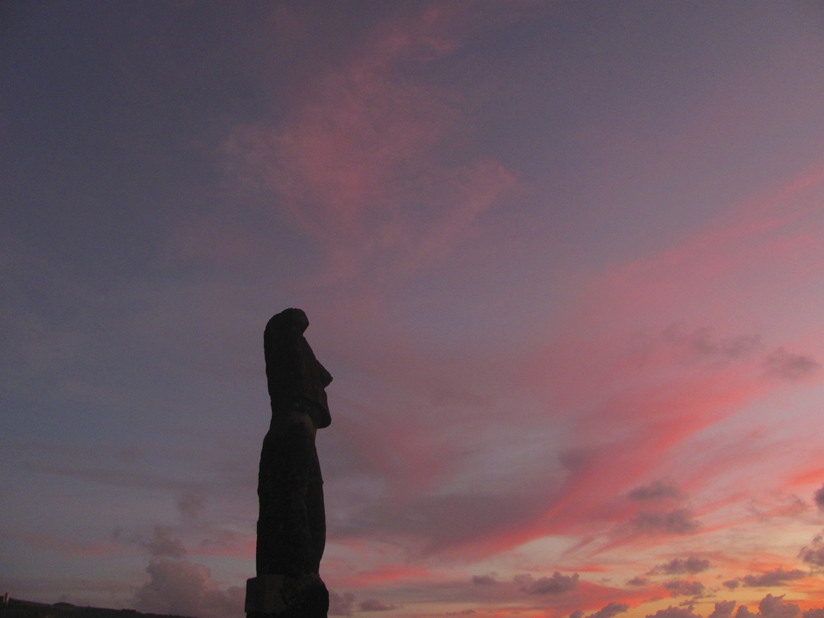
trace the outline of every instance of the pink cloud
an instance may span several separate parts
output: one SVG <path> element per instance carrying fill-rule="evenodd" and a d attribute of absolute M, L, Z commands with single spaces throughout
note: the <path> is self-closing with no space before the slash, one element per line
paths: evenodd
<path fill-rule="evenodd" d="M 737 339 L 701 340 L 702 354 L 712 356 L 711 363 L 684 368 L 681 357 L 664 356 L 632 372 L 617 350 L 613 355 L 619 368 L 613 375 L 607 362 L 596 372 L 570 384 L 569 402 L 585 401 L 598 392 L 590 380 L 614 392 L 583 415 L 558 411 L 541 418 L 532 413 L 521 416 L 515 413 L 509 421 L 534 425 L 567 423 L 574 436 L 566 455 L 561 456 L 563 478 L 551 465 L 536 471 L 536 484 L 522 496 L 502 492 L 445 494 L 442 490 L 467 452 L 465 444 L 437 440 L 438 428 L 454 427 L 458 418 L 401 413 L 378 421 L 373 411 L 369 413 L 370 424 L 347 426 L 351 421 L 344 419 L 340 430 L 362 445 L 356 448 L 359 457 L 372 458 L 367 469 L 383 474 L 397 500 L 381 510 L 360 512 L 354 519 L 365 522 L 357 533 L 410 535 L 441 551 L 457 551 L 465 555 L 492 555 L 548 533 L 586 533 L 624 523 L 623 542 L 640 542 L 638 536 L 694 533 L 700 530 L 700 513 L 692 513 L 680 505 L 642 505 L 626 498 L 629 492 L 645 482 L 651 472 L 667 460 L 673 450 L 697 432 L 733 414 L 768 390 L 769 384 L 758 379 L 758 368 L 748 354 L 739 355 Z M 575 354 L 551 350 L 552 362 L 565 362 L 567 374 L 577 371 Z M 719 354 L 731 357 L 718 366 L 713 358 Z M 495 504 L 507 504 L 507 508 L 497 518 Z M 547 377 L 560 374 L 549 367 Z M 658 375 L 665 369 L 666 381 Z M 415 371 L 414 364 L 404 369 Z"/>
<path fill-rule="evenodd" d="M 815 198 L 824 183 L 824 166 L 818 166 L 741 204 L 735 205 L 728 213 L 709 223 L 703 231 L 686 237 L 682 241 L 659 253 L 611 268 L 603 277 L 593 280 L 581 302 L 599 309 L 597 316 L 640 327 L 650 317 L 676 322 L 686 318 L 714 324 L 733 324 L 735 313 L 745 310 L 754 317 L 759 306 L 764 304 L 764 289 L 770 289 L 775 296 L 788 292 L 796 285 L 821 273 L 822 246 L 814 240 L 821 235 L 821 224 L 816 214 L 821 210 Z"/>
<path fill-rule="evenodd" d="M 328 254 L 327 278 L 350 280 L 368 263 L 370 275 L 384 279 L 416 270 L 449 254 L 455 245 L 472 230 L 481 214 L 493 207 L 515 182 L 515 176 L 492 158 L 468 158 L 442 148 L 468 129 L 458 110 L 455 92 L 403 78 L 396 69 L 402 63 L 423 63 L 454 50 L 459 9 L 434 8 L 417 17 L 385 23 L 368 38 L 360 52 L 338 69 L 324 74 L 307 89 L 309 93 L 277 128 L 261 125 L 238 127 L 224 148 L 230 159 L 277 194 L 280 207 Z"/>
<path fill-rule="evenodd" d="M 359 571 L 353 570 L 345 575 L 338 573 L 334 576 L 334 584 L 336 588 L 357 589 L 363 589 L 374 588 L 390 584 L 395 585 L 403 584 L 407 585 L 426 582 L 431 584 L 436 574 L 424 567 L 401 564 L 386 563 L 375 569 L 366 571 Z"/>
<path fill-rule="evenodd" d="M 748 293 L 763 294 L 761 279 L 757 291 L 747 279 L 750 270 L 764 265 L 777 279 L 800 264 L 809 278 L 822 262 L 812 254 L 819 252 L 806 242 L 782 242 L 794 238 L 806 238 L 795 226 L 813 211 L 799 207 L 786 214 L 786 201 L 803 199 L 808 191 L 820 188 L 824 176 L 819 169 L 775 191 L 772 197 L 742 206 L 724 222 L 657 255 L 610 270 L 604 277 L 591 281 L 587 293 L 573 300 L 576 305 L 561 337 L 552 339 L 547 348 L 527 362 L 526 385 L 560 416 L 576 417 L 578 464 L 571 470 L 567 487 L 545 516 L 554 531 L 595 519 L 625 521 L 630 511 L 627 505 L 612 506 L 610 500 L 665 462 L 674 449 L 692 436 L 783 387 L 760 380 L 762 358 L 769 371 L 790 375 L 811 375 L 819 364 L 815 358 L 804 354 L 764 353 L 760 337 L 749 335 L 725 336 L 705 328 L 672 330 L 675 320 L 711 317 L 722 324 L 733 323 L 737 312 L 750 310 Z M 637 332 L 649 333 L 650 325 L 659 324 L 663 335 L 641 340 L 643 347 L 638 348 Z M 730 294 L 718 291 L 726 286 L 743 293 L 743 303 L 729 304 Z M 694 306 L 694 297 L 724 303 L 707 309 Z M 717 459 L 714 470 L 706 470 L 705 479 L 719 475 Z M 801 245 L 806 253 L 800 257 L 795 249 Z M 745 287 L 737 287 L 736 280 L 745 279 Z M 691 477 L 698 488 L 699 476 Z"/>

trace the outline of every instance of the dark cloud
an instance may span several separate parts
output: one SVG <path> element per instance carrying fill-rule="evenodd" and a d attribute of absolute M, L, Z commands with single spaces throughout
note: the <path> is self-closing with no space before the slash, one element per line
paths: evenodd
<path fill-rule="evenodd" d="M 799 607 L 795 604 L 783 602 L 784 596 L 774 596 L 768 593 L 759 603 L 759 609 L 758 613 L 754 613 L 743 605 L 739 606 L 735 614 L 735 618 L 796 618 L 801 613 Z M 803 618 L 824 618 L 824 609 L 811 609 L 804 612 Z M 724 616 L 714 616 L 715 612 L 707 618 L 727 618 L 728 614 Z M 723 604 L 717 603 L 716 608 Z M 734 604 L 734 602 L 726 602 L 729 604 Z"/>
<path fill-rule="evenodd" d="M 675 580 L 664 583 L 664 588 L 669 591 L 672 597 L 685 596 L 702 596 L 705 589 L 704 585 L 698 581 Z"/>
<path fill-rule="evenodd" d="M 802 548 L 798 556 L 806 563 L 820 567 L 824 567 L 824 538 L 821 534 L 814 537 L 810 546 Z"/>
<path fill-rule="evenodd" d="M 668 355 L 673 355 L 682 363 L 708 362 L 719 363 L 731 362 L 751 354 L 762 346 L 760 338 L 756 335 L 741 335 L 729 337 L 718 337 L 711 328 L 704 327 L 689 332 L 685 330 L 682 324 L 672 324 L 658 335 L 636 334 L 635 338 L 636 350 L 642 360 L 665 350 Z"/>
<path fill-rule="evenodd" d="M 627 581 L 627 585 L 634 586 L 642 586 L 646 585 L 649 581 L 648 579 L 640 576 L 637 576 Z"/>
<path fill-rule="evenodd" d="M 495 578 L 493 574 L 487 575 L 476 575 L 472 576 L 472 583 L 478 585 L 485 585 L 483 586 L 493 585 L 498 583 Z"/>
<path fill-rule="evenodd" d="M 330 599 L 328 614 L 336 616 L 351 616 L 354 607 L 355 599 L 355 595 L 349 592 L 341 594 L 333 591 L 330 591 L 329 595 Z"/>
<path fill-rule="evenodd" d="M 597 611 L 587 616 L 587 618 L 611 618 L 617 614 L 625 612 L 629 609 L 629 605 L 615 602 L 610 602 L 608 605 Z"/>
<path fill-rule="evenodd" d="M 816 360 L 809 356 L 789 353 L 782 347 L 770 354 L 765 360 L 763 364 L 764 368 L 766 374 L 783 379 L 790 380 L 799 380 L 805 378 L 819 370 L 821 366 Z"/>
<path fill-rule="evenodd" d="M 734 579 L 732 580 L 728 580 L 723 582 L 723 585 L 728 588 L 728 589 L 733 590 L 739 587 L 740 583 L 738 579 Z"/>
<path fill-rule="evenodd" d="M 734 601 L 726 601 L 716 602 L 713 612 L 707 618 L 729 618 L 735 609 L 736 602 Z"/>
<path fill-rule="evenodd" d="M 798 605 L 783 602 L 784 595 L 776 597 L 768 593 L 765 598 L 760 601 L 759 606 L 760 615 L 764 618 L 795 618 L 800 612 Z"/>
<path fill-rule="evenodd" d="M 135 606 L 140 612 L 184 616 L 193 616 L 199 618 L 241 618 L 244 614 L 245 591 L 240 587 L 233 586 L 223 591 L 212 581 L 210 571 L 206 567 L 185 561 L 161 559 L 150 563 L 146 570 L 151 580 L 139 588 L 134 597 Z"/>
<path fill-rule="evenodd" d="M 196 491 L 188 491 L 181 494 L 176 506 L 185 522 L 194 522 L 202 511 L 205 505 L 205 498 L 202 492 Z"/>
<path fill-rule="evenodd" d="M 610 602 L 609 604 L 600 610 L 586 616 L 586 618 L 611 618 L 617 614 L 625 612 L 629 609 L 629 605 L 614 602 Z M 584 611 L 578 610 L 570 614 L 569 618 L 584 618 Z"/>
<path fill-rule="evenodd" d="M 673 325 L 664 331 L 663 338 L 665 342 L 683 347 L 685 352 L 693 356 L 711 360 L 733 360 L 749 354 L 761 346 L 760 338 L 755 335 L 742 335 L 733 337 L 721 338 L 715 337 L 711 328 L 701 328 L 689 333 L 682 333 L 677 325 Z"/>
<path fill-rule="evenodd" d="M 800 579 L 808 574 L 800 570 L 785 571 L 780 567 L 775 570 L 756 575 L 748 575 L 740 579 L 744 586 L 751 587 L 768 587 L 781 585 L 788 581 Z"/>
<path fill-rule="evenodd" d="M 154 527 L 153 533 L 151 538 L 145 541 L 139 543 L 147 548 L 152 556 L 159 558 L 163 557 L 176 558 L 183 558 L 186 554 L 186 550 L 181 541 L 173 536 L 173 529 L 168 527 L 158 525 Z"/>
<path fill-rule="evenodd" d="M 711 565 L 710 561 L 705 559 L 701 559 L 696 556 L 690 556 L 686 559 L 676 558 L 664 564 L 655 566 L 649 573 L 654 574 L 676 575 L 681 574 L 696 574 L 707 570 Z"/>
<path fill-rule="evenodd" d="M 824 485 L 814 493 L 814 501 L 820 510 L 824 511 Z"/>
<path fill-rule="evenodd" d="M 659 610 L 654 614 L 647 615 L 647 618 L 699 618 L 690 608 L 678 607 L 673 607 L 671 606 L 665 609 Z"/>
<path fill-rule="evenodd" d="M 386 611 L 396 609 L 396 605 L 389 605 L 382 602 L 376 599 L 367 599 L 358 603 L 358 607 L 360 611 L 368 612 L 375 611 Z"/>
<path fill-rule="evenodd" d="M 694 520 L 691 510 L 680 508 L 666 512 L 652 511 L 639 511 L 629 523 L 635 532 L 653 535 L 663 534 L 674 535 L 685 535 L 695 533 L 701 526 Z"/>
<path fill-rule="evenodd" d="M 533 581 L 529 580 L 521 589 L 524 593 L 536 595 L 559 595 L 576 589 L 578 585 L 579 576 L 577 572 L 570 576 L 566 576 L 556 571 L 551 578 L 543 577 Z M 525 580 L 518 581 L 516 578 L 516 582 L 520 583 Z"/>
<path fill-rule="evenodd" d="M 630 500 L 637 501 L 649 501 L 665 499 L 679 499 L 683 497 L 683 494 L 672 482 L 660 479 L 657 479 L 649 484 L 635 488 L 626 495 Z"/>

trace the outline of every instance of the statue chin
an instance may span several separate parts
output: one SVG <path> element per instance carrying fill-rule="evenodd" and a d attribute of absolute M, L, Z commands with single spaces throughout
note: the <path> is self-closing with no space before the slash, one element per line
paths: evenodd
<path fill-rule="evenodd" d="M 311 413 L 312 421 L 316 428 L 321 429 L 328 427 L 331 423 L 331 417 L 330 413 L 326 410 L 318 406 L 314 406 Z"/>

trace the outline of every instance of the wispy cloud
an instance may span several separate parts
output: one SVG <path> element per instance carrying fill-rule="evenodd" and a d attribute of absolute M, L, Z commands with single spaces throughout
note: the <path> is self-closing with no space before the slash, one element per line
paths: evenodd
<path fill-rule="evenodd" d="M 687 596 L 698 597 L 703 596 L 705 589 L 704 584 L 699 581 L 679 580 L 672 580 L 664 583 L 664 588 L 670 592 L 670 596 L 674 597 L 681 596 Z"/>
<path fill-rule="evenodd" d="M 695 574 L 703 572 L 710 568 L 711 564 L 709 560 L 700 558 L 696 556 L 689 556 L 687 559 L 675 558 L 668 562 L 657 566 L 652 569 L 648 574 L 664 574 L 668 575 L 687 574 Z"/>
<path fill-rule="evenodd" d="M 401 76 L 397 68 L 404 64 L 424 64 L 453 51 L 458 44 L 461 8 L 449 10 L 434 9 L 419 16 L 384 25 L 342 68 L 324 74 L 314 81 L 306 99 L 278 126 L 260 125 L 238 126 L 224 148 L 233 165 L 242 167 L 276 195 L 276 201 L 327 255 L 326 281 L 347 280 L 365 275 L 363 270 L 385 282 L 447 256 L 476 225 L 480 216 L 494 206 L 515 182 L 515 175 L 492 158 L 468 157 L 457 152 L 444 156 L 444 145 L 469 129 L 459 110 L 457 92 Z"/>
<path fill-rule="evenodd" d="M 782 347 L 773 352 L 765 359 L 764 364 L 765 372 L 769 375 L 788 380 L 800 380 L 812 375 L 820 369 L 821 365 L 810 356 L 801 354 L 796 354 L 788 352 Z"/>
<path fill-rule="evenodd" d="M 631 490 L 626 496 L 631 500 L 643 502 L 666 499 L 680 499 L 684 495 L 672 482 L 668 482 L 660 479 L 656 479 L 647 485 L 637 487 Z"/>
<path fill-rule="evenodd" d="M 723 582 L 724 586 L 730 589 L 734 589 L 740 586 L 757 588 L 762 587 L 774 587 L 781 586 L 790 581 L 799 580 L 808 576 L 808 573 L 799 569 L 785 571 L 782 566 L 775 569 L 756 574 L 750 574 L 740 578 Z"/>

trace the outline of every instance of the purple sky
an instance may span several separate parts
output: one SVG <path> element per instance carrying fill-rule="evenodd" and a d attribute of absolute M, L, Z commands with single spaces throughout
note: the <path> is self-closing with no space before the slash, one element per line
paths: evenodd
<path fill-rule="evenodd" d="M 261 338 L 267 319 L 288 306 L 301 307 L 310 319 L 307 340 L 336 379 L 328 389 L 333 424 L 318 435 L 330 537 L 320 571 L 332 594 L 331 616 L 589 618 L 824 618 L 824 370 L 824 4 L 813 2 L 79 2 L 0 3 L 0 591 L 29 600 L 120 607 L 209 618 L 240 618 L 245 580 L 254 575 L 257 463 L 269 416 Z"/>

